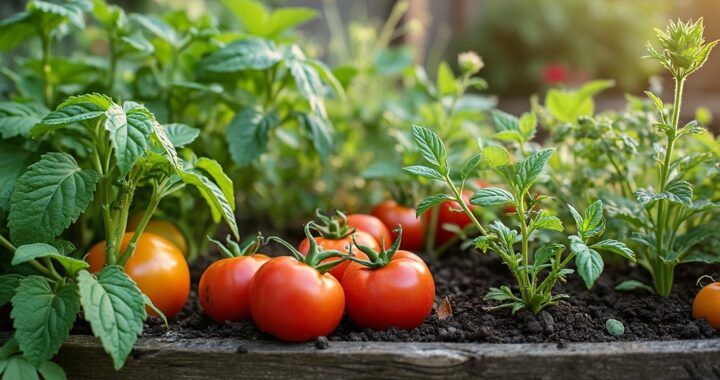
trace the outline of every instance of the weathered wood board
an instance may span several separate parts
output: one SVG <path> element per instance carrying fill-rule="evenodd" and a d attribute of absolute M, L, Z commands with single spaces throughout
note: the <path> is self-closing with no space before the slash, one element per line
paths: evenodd
<path fill-rule="evenodd" d="M 170 340 L 141 338 L 121 372 L 114 371 L 109 358 L 95 338 L 83 336 L 73 336 L 66 343 L 56 359 L 66 370 L 70 379 L 148 379 L 155 380 L 252 378 L 259 379 L 338 379 L 352 378 L 397 379 L 573 379 L 720 379 L 720 340 L 656 342 L 584 343 L 556 344 L 491 344 L 330 342 L 328 349 L 318 350 L 313 343 L 293 344 L 225 339 L 209 340 Z"/>

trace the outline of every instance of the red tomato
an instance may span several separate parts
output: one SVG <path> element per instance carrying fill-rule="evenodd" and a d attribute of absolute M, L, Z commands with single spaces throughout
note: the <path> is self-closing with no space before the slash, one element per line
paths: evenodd
<path fill-rule="evenodd" d="M 321 237 L 314 238 L 318 246 L 324 250 L 335 250 L 347 253 L 349 252 L 348 247 L 354 244 L 350 235 L 341 239 L 332 239 Z M 358 244 L 369 246 L 375 250 L 380 250 L 380 246 L 377 240 L 368 233 L 359 230 L 355 232 L 355 239 Z M 349 264 L 349 261 L 345 261 L 328 271 L 331 275 L 340 280 Z M 298 246 L 298 250 L 305 256 L 310 248 L 310 243 L 306 237 Z M 367 256 L 358 249 L 353 248 L 353 255 L 362 259 L 367 259 Z M 336 261 L 340 258 L 335 257 L 326 259 L 320 263 L 327 263 Z"/>
<path fill-rule="evenodd" d="M 693 301 L 692 310 L 693 317 L 697 319 L 702 318 L 706 319 L 710 325 L 716 328 L 720 328 L 720 282 L 715 282 L 702 288 Z"/>
<path fill-rule="evenodd" d="M 416 255 L 410 252 L 400 250 L 393 255 L 391 261 L 386 265 L 376 269 L 372 269 L 353 262 L 348 268 L 342 281 L 346 302 L 346 311 L 351 320 L 360 327 L 382 330 L 394 327 L 405 329 L 410 329 L 422 324 L 432 310 L 435 293 L 435 286 L 433 278 L 426 264 Z"/>
<path fill-rule="evenodd" d="M 391 234 L 390 230 L 388 228 L 381 220 L 374 216 L 365 214 L 352 214 L 347 216 L 347 225 L 349 226 L 366 232 L 373 236 L 380 244 L 384 243 L 385 247 L 388 248 L 392 245 Z"/>
<path fill-rule="evenodd" d="M 175 316 L 185 305 L 190 289 L 190 274 L 187 262 L 182 252 L 167 239 L 151 233 L 142 233 L 137 240 L 135 252 L 125 266 L 124 270 L 137 284 L 140 290 L 150 298 L 155 306 L 169 318 Z M 94 272 L 100 272 L 105 263 L 105 243 L 104 241 L 92 247 L 86 259 L 90 266 L 89 271 Z M 133 233 L 125 233 L 120 250 L 123 251 L 128 245 Z M 148 309 L 148 314 L 157 315 L 154 311 Z"/>
<path fill-rule="evenodd" d="M 397 239 L 397 233 L 393 230 L 400 224 L 403 230 L 403 237 L 400 248 L 407 250 L 417 250 L 422 249 L 425 235 L 425 224 L 422 218 L 416 218 L 416 209 L 401 206 L 394 201 L 388 200 L 377 205 L 372 211 L 372 215 L 380 219 L 392 233 L 392 240 Z"/>
<path fill-rule="evenodd" d="M 252 278 L 259 268 L 271 258 L 262 254 L 255 254 L 250 256 L 242 256 L 222 259 L 215 262 L 204 271 L 199 282 L 198 294 L 201 305 L 207 314 L 214 320 L 219 323 L 226 321 L 237 321 L 245 319 L 250 315 L 249 306 L 249 291 Z"/>
<path fill-rule="evenodd" d="M 343 315 L 345 300 L 343 290 L 338 281 L 328 273 L 322 274 L 314 268 L 289 256 L 282 256 L 270 260 L 257 271 L 252 281 L 250 291 L 250 308 L 253 319 L 259 328 L 282 340 L 292 342 L 303 342 L 332 333 L 338 325 Z"/>
<path fill-rule="evenodd" d="M 438 219 L 436 231 L 436 236 L 435 240 L 436 246 L 440 246 L 456 236 L 454 233 L 443 228 L 443 224 L 454 224 L 461 228 L 463 228 L 472 223 L 472 219 L 463 212 L 456 212 L 451 210 L 461 210 L 461 206 L 455 201 L 446 201 L 438 204 Z M 466 205 L 472 210 L 474 206 L 470 204 L 470 199 L 473 194 L 473 192 L 469 190 L 463 190 L 462 197 Z"/>

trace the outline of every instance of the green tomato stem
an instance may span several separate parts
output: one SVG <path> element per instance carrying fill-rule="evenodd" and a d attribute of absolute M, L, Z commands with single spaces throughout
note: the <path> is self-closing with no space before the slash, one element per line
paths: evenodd
<path fill-rule="evenodd" d="M 44 92 L 43 91 L 45 103 L 48 107 L 52 107 L 53 101 L 53 93 L 52 76 L 51 53 L 51 37 L 46 32 L 41 32 L 40 36 L 42 47 L 42 69 Z"/>

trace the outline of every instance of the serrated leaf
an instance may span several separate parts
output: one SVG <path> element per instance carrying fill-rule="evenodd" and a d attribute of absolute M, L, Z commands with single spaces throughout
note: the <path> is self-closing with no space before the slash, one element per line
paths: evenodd
<path fill-rule="evenodd" d="M 155 36 L 165 41 L 175 47 L 179 47 L 181 42 L 180 38 L 176 30 L 171 26 L 161 19 L 155 16 L 150 15 L 132 14 L 131 19 L 139 24 L 144 28 Z"/>
<path fill-rule="evenodd" d="M 83 213 L 92 199 L 99 176 L 95 171 L 88 169 L 81 169 L 73 157 L 65 153 L 58 153 L 52 152 L 44 154 L 39 161 L 29 167 L 27 171 L 19 178 L 11 196 L 11 204 L 8 218 L 11 240 L 17 244 L 22 244 L 38 242 L 48 242 L 53 240 Z"/>
<path fill-rule="evenodd" d="M 300 124 L 310 136 L 313 146 L 320 156 L 324 158 L 331 154 L 333 146 L 332 129 L 328 120 L 320 117 L 314 114 L 302 113 L 298 117 Z"/>
<path fill-rule="evenodd" d="M 18 136 L 27 137 L 34 126 L 41 121 L 48 112 L 42 105 L 30 103 L 6 102 L 0 102 L 0 137 L 7 139 Z"/>
<path fill-rule="evenodd" d="M 7 212 L 10 206 L 9 204 L 11 195 L 14 188 L 19 177 L 25 172 L 26 168 L 36 160 L 35 154 L 22 148 L 21 146 L 0 140 L 0 212 Z"/>
<path fill-rule="evenodd" d="M 121 176 L 125 176 L 133 167 L 137 160 L 145 151 L 148 145 L 148 139 L 153 130 L 154 116 L 143 106 L 133 102 L 125 102 L 122 107 L 115 104 L 111 105 L 106 112 L 106 118 L 104 124 L 105 130 L 109 132 L 109 136 L 110 140 Z"/>
<path fill-rule="evenodd" d="M 222 191 L 234 211 L 235 209 L 235 193 L 232 180 L 227 175 L 220 164 L 217 161 L 204 157 L 198 159 L 194 165 L 195 168 L 205 171 L 215 182 Z"/>
<path fill-rule="evenodd" d="M 597 200 L 586 209 L 582 219 L 583 221 L 581 230 L 584 238 L 599 236 L 605 230 L 605 223 L 603 215 L 603 204 L 601 200 Z"/>
<path fill-rule="evenodd" d="M 263 26 L 263 31 L 262 35 L 273 37 L 288 29 L 304 23 L 317 17 L 318 13 L 315 9 L 302 7 L 281 7 L 272 12 L 267 22 Z"/>
<path fill-rule="evenodd" d="M 547 243 L 541 247 L 535 252 L 534 257 L 534 264 L 536 267 L 548 263 L 553 258 L 564 251 L 566 247 L 562 244 L 556 243 Z"/>
<path fill-rule="evenodd" d="M 0 361 L 5 363 L 4 371 L 2 373 L 2 380 L 39 380 L 35 367 L 27 360 L 22 356 L 18 355 L 14 355 Z"/>
<path fill-rule="evenodd" d="M 537 128 L 537 120 L 535 114 L 531 112 L 523 114 L 520 118 L 518 122 L 519 131 L 523 136 L 525 141 L 531 141 L 535 136 Z"/>
<path fill-rule="evenodd" d="M 513 142 L 522 143 L 524 142 L 524 137 L 519 131 L 511 130 L 507 130 L 496 133 L 493 137 L 498 140 L 509 142 Z"/>
<path fill-rule="evenodd" d="M 596 243 L 590 246 L 591 249 L 601 250 L 614 253 L 619 255 L 633 262 L 636 261 L 634 253 L 626 244 L 616 240 L 611 239 L 607 239 Z"/>
<path fill-rule="evenodd" d="M 152 143 L 159 146 L 161 150 L 163 156 L 176 170 L 181 168 L 182 165 L 175 149 L 164 127 L 154 119 L 152 123 L 153 131 L 153 138 Z"/>
<path fill-rule="evenodd" d="M 527 157 L 520 165 L 518 175 L 519 180 L 518 183 L 522 189 L 527 190 L 536 182 L 538 177 L 544 168 L 554 151 L 554 149 L 545 149 L 534 153 Z"/>
<path fill-rule="evenodd" d="M 79 271 L 88 267 L 89 265 L 86 261 L 77 259 L 64 255 L 56 248 L 50 244 L 40 243 L 33 243 L 19 246 L 16 251 L 12 259 L 12 265 L 17 265 L 38 258 L 48 257 L 57 261 L 70 273 L 72 278 Z"/>
<path fill-rule="evenodd" d="M 514 198 L 511 193 L 503 189 L 492 187 L 487 187 L 479 190 L 471 197 L 470 202 L 471 204 L 478 205 L 482 207 L 493 207 L 505 205 L 514 202 Z"/>
<path fill-rule="evenodd" d="M 340 99 L 344 101 L 346 96 L 345 91 L 341 83 L 335 76 L 330 68 L 326 64 L 321 61 L 312 59 L 307 59 L 306 62 L 315 68 L 319 74 L 322 79 L 331 86 Z"/>
<path fill-rule="evenodd" d="M 483 235 L 476 237 L 473 241 L 473 246 L 478 249 L 481 249 L 484 254 L 489 249 L 491 244 L 497 240 L 497 235 L 493 234 L 489 234 L 487 235 Z"/>
<path fill-rule="evenodd" d="M 187 125 L 178 123 L 173 123 L 169 124 L 165 124 L 164 127 L 168 137 L 170 141 L 175 148 L 181 148 L 192 143 L 200 134 L 200 130 L 196 128 L 193 128 Z"/>
<path fill-rule="evenodd" d="M 260 156 L 267 148 L 268 138 L 268 134 L 270 130 L 279 124 L 279 116 L 274 112 L 266 113 L 259 107 L 247 107 L 235 116 L 228 126 L 226 134 L 229 147 L 230 154 L 234 162 L 241 167 L 247 166 Z"/>
<path fill-rule="evenodd" d="M 442 176 L 447 173 L 447 153 L 444 145 L 437 134 L 429 129 L 421 126 L 413 125 L 412 128 L 412 134 L 423 158 L 433 165 L 437 166 L 439 172 Z"/>
<path fill-rule="evenodd" d="M 236 239 L 239 239 L 239 234 L 237 224 L 233 210 L 235 208 L 228 201 L 221 189 L 213 182 L 204 175 L 194 170 L 190 169 L 179 172 L 180 179 L 185 183 L 194 186 L 205 200 L 210 208 L 214 221 L 219 222 L 222 218 L 226 221 Z"/>
<path fill-rule="evenodd" d="M 417 204 L 416 209 L 416 217 L 418 217 L 429 209 L 438 204 L 445 201 L 453 200 L 453 198 L 445 194 L 438 194 L 436 195 L 430 196 L 422 200 Z"/>
<path fill-rule="evenodd" d="M 202 61 L 199 65 L 202 71 L 214 73 L 233 73 L 248 70 L 265 70 L 275 65 L 282 59 L 282 55 L 275 45 L 272 41 L 260 38 L 252 37 L 233 42 L 215 52 Z"/>
<path fill-rule="evenodd" d="M 572 205 L 568 204 L 567 205 L 568 207 L 578 230 L 578 231 L 582 231 L 584 223 L 583 218 L 579 213 Z"/>
<path fill-rule="evenodd" d="M 85 318 L 90 324 L 94 335 L 99 338 L 106 352 L 111 356 L 115 369 L 121 368 L 130 352 L 138 336 L 142 333 L 143 323 L 147 316 L 145 308 L 145 302 L 141 292 L 133 280 L 118 266 L 106 266 L 96 278 L 87 271 L 81 271 L 78 276 L 78 283 L 80 296 Z"/>
<path fill-rule="evenodd" d="M 575 260 L 578 273 L 584 281 L 587 288 L 590 289 L 602 272 L 604 267 L 604 263 L 600 254 L 586 245 L 576 236 L 571 236 L 570 238 L 571 244 L 570 249 L 576 256 Z"/>
<path fill-rule="evenodd" d="M 482 149 L 483 161 L 492 168 L 496 168 L 502 166 L 510 164 L 510 156 L 508 151 L 504 147 L 496 146 L 490 146 Z"/>
<path fill-rule="evenodd" d="M 46 116 L 36 125 L 31 129 L 30 133 L 31 137 L 37 137 L 43 134 L 69 125 L 78 122 L 96 119 L 102 116 L 105 116 L 106 108 L 94 103 L 86 102 L 88 103 L 77 103 L 64 106 L 59 106 L 57 110 L 52 112 Z"/>
<path fill-rule="evenodd" d="M 403 170 L 422 177 L 435 180 L 444 181 L 444 178 L 437 170 L 423 166 L 416 165 L 418 166 L 411 166 L 403 168 Z"/>
<path fill-rule="evenodd" d="M 25 278 L 25 277 L 19 274 L 5 274 L 0 276 L 0 307 L 4 306 L 5 304 L 9 302 L 15 294 L 18 286 L 21 280 Z"/>
<path fill-rule="evenodd" d="M 47 280 L 40 276 L 29 276 L 21 281 L 12 300 L 13 309 L 11 313 L 16 338 L 25 358 L 35 366 L 39 366 L 44 362 L 52 358 L 59 350 L 63 342 L 68 335 L 79 311 L 80 307 L 77 290 L 74 284 L 70 283 L 57 287 L 53 290 Z"/>
<path fill-rule="evenodd" d="M 461 170 L 461 177 L 463 180 L 469 177 L 482 159 L 482 154 L 474 154 L 463 166 Z"/>
<path fill-rule="evenodd" d="M 327 119 L 327 114 L 323 100 L 325 90 L 318 71 L 310 64 L 303 60 L 295 58 L 286 58 L 285 63 L 291 74 L 294 79 L 298 92 L 308 101 L 313 112 L 322 119 Z M 290 56 L 303 56 L 298 46 L 292 46 L 291 50 L 297 51 Z"/>
<path fill-rule="evenodd" d="M 509 131 L 514 131 L 519 132 L 519 122 L 518 118 L 505 112 L 498 110 L 492 110 L 491 115 L 492 121 L 496 131 L 500 132 Z"/>
<path fill-rule="evenodd" d="M 563 226 L 562 222 L 557 216 L 547 215 L 546 211 L 542 210 L 532 222 L 531 227 L 535 229 L 539 229 L 559 231 L 563 231 Z"/>
<path fill-rule="evenodd" d="M 686 181 L 679 180 L 673 181 L 666 186 L 664 193 L 667 193 L 667 198 L 670 202 L 682 204 L 688 206 L 692 204 L 693 191 L 690 183 Z"/>

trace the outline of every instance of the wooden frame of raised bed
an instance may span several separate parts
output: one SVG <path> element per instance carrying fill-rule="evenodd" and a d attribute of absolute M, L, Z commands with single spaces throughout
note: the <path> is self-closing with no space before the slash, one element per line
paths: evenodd
<path fill-rule="evenodd" d="M 288 344 L 278 342 L 225 339 L 192 339 L 172 340 L 140 338 L 121 372 L 114 371 L 110 360 L 96 339 L 90 336 L 71 336 L 55 359 L 67 372 L 69 379 L 197 379 L 259 378 L 326 379 L 351 378 L 400 379 L 498 378 L 519 379 L 537 378 L 558 380 L 565 379 L 720 379 L 720 339 L 710 340 L 547 344 L 399 343 L 377 342 L 333 342 L 325 349 L 317 349 L 314 343 Z"/>

